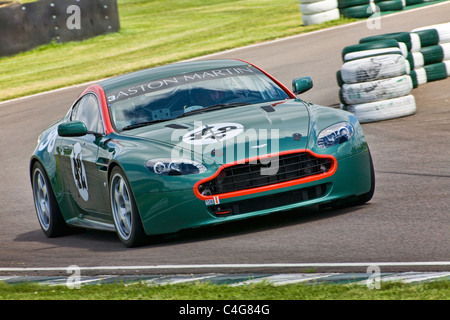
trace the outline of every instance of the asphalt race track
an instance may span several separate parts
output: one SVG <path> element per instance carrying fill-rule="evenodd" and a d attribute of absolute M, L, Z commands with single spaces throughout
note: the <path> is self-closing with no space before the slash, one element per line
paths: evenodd
<path fill-rule="evenodd" d="M 71 104 L 86 86 L 78 86 L 0 104 L 0 268 L 34 268 L 79 266 L 83 267 L 104 266 L 142 266 L 187 265 L 176 272 L 199 272 L 188 265 L 209 265 L 200 272 L 233 272 L 256 271 L 249 264 L 270 264 L 270 271 L 302 271 L 298 266 L 289 268 L 272 264 L 411 262 L 411 264 L 382 266 L 380 271 L 449 271 L 450 262 L 450 78 L 420 86 L 412 92 L 417 101 L 418 111 L 414 116 L 362 125 L 374 159 L 376 175 L 376 193 L 367 205 L 347 209 L 319 211 L 315 210 L 289 212 L 198 230 L 183 232 L 176 238 L 158 238 L 144 248 L 126 249 L 113 232 L 83 231 L 61 238 L 47 239 L 38 224 L 33 203 L 28 168 L 29 158 L 35 148 L 38 135 L 44 128 L 65 115 Z M 382 17 L 380 30 L 369 30 L 365 21 L 326 30 L 214 55 L 207 58 L 237 58 L 250 61 L 271 73 L 289 87 L 293 77 L 310 75 L 313 79 L 315 88 L 302 96 L 306 100 L 332 107 L 338 107 L 338 88 L 334 74 L 342 66 L 341 51 L 343 47 L 357 43 L 361 37 L 399 31 L 409 31 L 414 28 L 450 21 L 450 2 L 441 4 Z M 330 265 L 313 270 L 365 272 L 366 267 Z M 175 272 L 162 268 L 150 269 L 144 272 Z M 426 262 L 448 262 L 440 265 Z"/>

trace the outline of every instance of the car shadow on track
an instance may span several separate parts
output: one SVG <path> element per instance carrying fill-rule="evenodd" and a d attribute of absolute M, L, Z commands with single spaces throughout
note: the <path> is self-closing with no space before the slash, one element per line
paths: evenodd
<path fill-rule="evenodd" d="M 329 209 L 331 208 L 320 209 L 315 207 L 295 209 L 286 211 L 268 214 L 263 216 L 253 217 L 241 220 L 223 223 L 216 225 L 183 230 L 176 233 L 149 237 L 147 241 L 142 248 L 148 248 L 178 245 L 203 241 L 223 239 L 248 234 L 286 228 L 292 226 L 302 224 L 306 224 L 326 219 L 331 219 L 338 216 L 355 213 L 370 205 L 370 203 L 364 205 L 338 209 Z M 48 238 L 38 229 L 17 235 L 14 241 L 24 243 L 37 242 L 41 244 L 43 250 L 51 247 L 68 248 L 77 248 L 88 249 L 92 251 L 116 251 L 129 250 L 119 240 L 115 232 L 111 232 L 78 228 L 73 228 L 70 234 L 62 237 L 54 238 Z"/>
<path fill-rule="evenodd" d="M 310 223 L 339 216 L 358 212 L 371 204 L 336 209 L 320 209 L 315 207 L 296 209 L 259 216 L 236 221 L 228 222 L 212 226 L 183 230 L 175 234 L 153 237 L 149 240 L 152 246 L 160 246 L 189 243 L 208 240 L 215 240 L 260 232 L 275 230 L 297 225 Z"/>
<path fill-rule="evenodd" d="M 33 242 L 37 242 L 43 245 L 42 249 L 46 249 L 51 247 L 68 248 L 80 248 L 89 249 L 95 251 L 115 251 L 125 249 L 121 244 L 121 243 L 114 232 L 110 232 L 104 231 L 79 228 L 72 228 L 69 235 L 53 238 L 47 238 L 40 229 L 38 229 L 17 235 L 14 240 L 16 242 L 28 243 Z"/>

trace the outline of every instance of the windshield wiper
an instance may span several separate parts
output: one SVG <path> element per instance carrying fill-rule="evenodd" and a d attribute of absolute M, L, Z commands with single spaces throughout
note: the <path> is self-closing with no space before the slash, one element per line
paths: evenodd
<path fill-rule="evenodd" d="M 243 102 L 236 102 L 234 103 L 225 103 L 213 105 L 205 109 L 214 108 L 220 108 L 235 107 L 248 105 L 253 103 Z"/>
<path fill-rule="evenodd" d="M 160 122 L 169 121 L 173 119 L 158 119 L 160 120 L 155 120 L 138 123 L 129 125 L 122 128 L 122 132 L 123 131 L 129 130 L 141 127 L 150 125 L 156 123 Z"/>
<path fill-rule="evenodd" d="M 208 107 L 194 110 L 186 112 L 178 116 L 177 118 L 179 118 L 191 115 L 196 113 L 200 113 L 217 110 L 226 108 L 233 107 L 243 106 L 251 104 L 252 103 L 241 102 L 237 102 L 239 103 L 226 103 L 213 105 Z"/>

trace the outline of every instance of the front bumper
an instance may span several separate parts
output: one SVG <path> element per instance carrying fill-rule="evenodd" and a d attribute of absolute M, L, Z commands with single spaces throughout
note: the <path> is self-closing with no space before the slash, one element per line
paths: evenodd
<path fill-rule="evenodd" d="M 217 201 L 205 201 L 196 197 L 193 190 L 187 190 L 171 192 L 163 192 L 155 194 L 147 193 L 136 195 L 136 200 L 142 220 L 145 231 L 148 235 L 152 235 L 176 232 L 183 229 L 212 225 L 297 208 L 330 203 L 369 192 L 371 185 L 371 176 L 370 155 L 368 149 L 359 153 L 342 159 L 338 159 L 336 169 L 332 175 L 313 181 L 267 191 L 222 199 L 214 199 Z"/>

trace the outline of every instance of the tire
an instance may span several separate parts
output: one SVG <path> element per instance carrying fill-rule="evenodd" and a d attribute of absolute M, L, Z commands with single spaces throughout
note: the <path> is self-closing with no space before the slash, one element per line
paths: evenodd
<path fill-rule="evenodd" d="M 422 53 L 418 52 L 410 52 L 409 54 L 408 52 L 407 60 L 409 64 L 411 69 L 418 68 L 420 68 L 424 66 L 424 58 Z"/>
<path fill-rule="evenodd" d="M 412 32 L 418 36 L 420 40 L 421 47 L 423 47 L 440 44 L 439 43 L 439 35 L 436 29 L 430 29 L 426 30 L 420 30 Z"/>
<path fill-rule="evenodd" d="M 412 80 L 409 75 L 403 75 L 403 76 L 354 84 L 344 84 L 339 91 L 339 95 L 342 103 L 348 105 L 367 103 L 409 95 L 413 87 Z"/>
<path fill-rule="evenodd" d="M 384 1 L 376 2 L 376 6 L 378 6 L 379 7 L 381 12 L 403 10 L 403 9 L 405 5 L 403 1 L 401 0 L 386 0 L 388 1 Z"/>
<path fill-rule="evenodd" d="M 423 57 L 424 65 L 427 65 L 441 62 L 450 59 L 450 43 L 444 43 L 442 44 L 441 44 L 430 46 L 425 47 L 420 50 L 420 54 L 421 53 Z"/>
<path fill-rule="evenodd" d="M 446 78 L 450 76 L 450 59 L 442 62 L 430 65 L 426 65 L 422 67 L 416 68 L 410 72 L 410 76 L 413 84 L 413 89 L 428 82 L 446 79 Z"/>
<path fill-rule="evenodd" d="M 450 59 L 442 62 L 444 63 L 446 68 L 447 76 L 450 77 Z"/>
<path fill-rule="evenodd" d="M 332 10 L 320 13 L 308 15 L 302 14 L 302 18 L 304 26 L 319 24 L 329 21 L 338 19 L 340 18 L 339 9 L 338 10 L 337 8 Z"/>
<path fill-rule="evenodd" d="M 31 175 L 32 181 L 33 196 L 37 217 L 41 228 L 46 236 L 50 238 L 62 236 L 68 234 L 70 230 L 65 221 L 58 205 L 50 182 L 45 171 L 40 163 L 36 162 L 33 166 Z"/>
<path fill-rule="evenodd" d="M 345 8 L 358 6 L 371 4 L 370 3 L 370 0 L 338 0 L 338 8 L 342 9 Z"/>
<path fill-rule="evenodd" d="M 410 73 L 409 72 L 409 65 L 405 58 L 401 55 L 395 54 L 390 55 L 383 55 L 355 60 L 344 63 L 341 69 L 341 75 L 344 82 L 350 84 L 377 80 L 396 77 Z"/>
<path fill-rule="evenodd" d="M 400 48 L 399 42 L 393 39 L 390 39 L 386 40 L 372 41 L 370 42 L 352 45 L 345 47 L 342 51 L 342 58 L 344 61 L 344 58 L 347 54 L 356 52 L 376 49 L 395 48 Z"/>
<path fill-rule="evenodd" d="M 430 46 L 422 48 L 420 52 L 422 54 L 424 62 L 424 65 L 427 65 L 437 63 L 444 61 L 444 51 L 442 46 L 440 45 L 433 45 L 435 46 Z"/>
<path fill-rule="evenodd" d="M 365 4 L 367 5 L 362 5 L 343 8 L 340 9 L 340 12 L 344 17 L 349 18 L 359 18 L 357 19 L 363 18 L 367 18 L 373 15 L 375 12 L 373 5 L 369 4 Z"/>
<path fill-rule="evenodd" d="M 413 29 L 412 32 L 414 32 L 428 30 L 432 29 L 436 30 L 437 34 L 438 34 L 439 42 L 437 43 L 445 43 L 450 42 L 450 22 L 446 23 L 439 24 Z"/>
<path fill-rule="evenodd" d="M 324 1 L 322 0 L 299 0 L 300 5 L 301 4 L 314 3 Z"/>
<path fill-rule="evenodd" d="M 362 205 L 366 203 L 372 199 L 375 191 L 375 173 L 372 156 L 371 157 L 370 149 L 368 150 L 369 154 L 370 171 L 371 181 L 371 185 L 370 189 L 367 193 L 357 196 L 357 198 L 354 204 L 355 205 Z"/>
<path fill-rule="evenodd" d="M 447 78 L 447 71 L 446 64 L 442 62 L 438 63 L 437 63 L 429 65 L 426 65 L 422 68 L 424 69 L 426 74 L 427 82 L 435 81 L 445 79 Z"/>
<path fill-rule="evenodd" d="M 417 109 L 414 96 L 410 94 L 406 96 L 363 104 L 353 105 L 342 105 L 341 109 L 345 110 L 352 113 L 356 116 L 360 123 L 366 123 L 387 120 L 412 115 L 416 113 Z"/>
<path fill-rule="evenodd" d="M 399 42 L 404 42 L 407 46 L 408 51 L 411 50 L 411 37 L 409 32 L 396 32 L 394 33 L 390 33 L 372 36 L 367 37 L 360 39 L 359 43 L 365 43 L 375 41 L 393 39 Z"/>
<path fill-rule="evenodd" d="M 408 50 L 406 44 L 402 42 L 398 42 L 398 44 L 403 56 L 406 58 L 408 54 L 409 51 Z"/>
<path fill-rule="evenodd" d="M 145 244 L 147 237 L 144 231 L 141 220 L 130 185 L 123 171 L 118 167 L 114 167 L 111 172 L 109 187 L 109 193 L 111 212 L 114 222 L 116 228 L 116 232 L 119 238 L 126 247 L 136 247 Z"/>
<path fill-rule="evenodd" d="M 443 61 L 447 61 L 450 60 L 450 43 L 443 43 L 439 45 L 442 47 L 443 53 Z"/>
<path fill-rule="evenodd" d="M 410 76 L 412 81 L 413 87 L 413 88 L 417 88 L 420 85 L 427 83 L 427 79 L 425 69 L 422 67 L 418 68 L 417 68 L 411 71 Z"/>
<path fill-rule="evenodd" d="M 410 74 L 411 79 L 413 84 L 413 89 L 428 82 L 446 79 L 450 74 L 449 70 L 450 64 L 446 60 L 445 62 L 435 63 L 437 64 L 426 65 L 423 67 L 412 70 Z"/>
<path fill-rule="evenodd" d="M 418 68 L 423 66 L 437 63 L 445 61 L 450 59 L 450 42 L 441 44 L 424 47 L 418 52 L 410 52 L 407 57 L 408 62 L 409 61 L 411 68 Z"/>
<path fill-rule="evenodd" d="M 422 3 L 425 1 L 423 0 L 406 0 L 406 6 L 408 6 Z"/>
<path fill-rule="evenodd" d="M 343 58 L 344 62 L 352 61 L 352 60 L 365 58 L 370 57 L 381 56 L 379 55 L 394 54 L 403 55 L 399 47 L 393 47 L 391 48 L 373 49 L 369 50 L 365 50 L 347 53 Z"/>
<path fill-rule="evenodd" d="M 369 148 L 368 150 L 369 156 L 370 180 L 371 178 L 370 184 L 370 188 L 368 192 L 358 196 L 354 196 L 346 199 L 336 201 L 324 206 L 329 206 L 333 209 L 344 209 L 353 206 L 363 205 L 372 199 L 375 191 L 375 172 L 372 157 Z"/>
<path fill-rule="evenodd" d="M 421 53 L 423 57 L 424 65 L 434 64 L 435 63 L 442 62 L 443 60 L 443 56 L 444 56 L 442 48 L 440 45 L 435 45 L 422 48 Z"/>
<path fill-rule="evenodd" d="M 411 32 L 410 33 L 409 32 L 410 36 L 411 45 L 410 52 L 416 52 L 420 51 L 421 47 L 422 47 L 421 42 L 421 40 L 418 34 Z"/>
<path fill-rule="evenodd" d="M 322 1 L 311 3 L 300 4 L 300 13 L 308 15 L 320 13 L 332 10 L 337 8 L 337 0 L 322 0 Z"/>
<path fill-rule="evenodd" d="M 343 87 L 341 86 L 345 83 L 342 78 L 341 70 L 338 70 L 336 73 L 336 77 L 337 83 L 339 87 Z"/>

